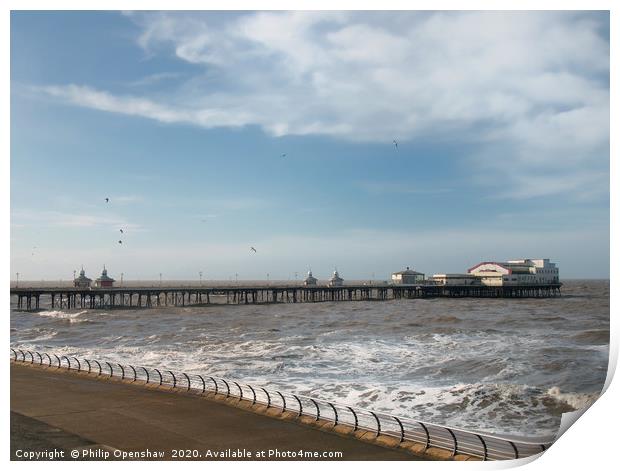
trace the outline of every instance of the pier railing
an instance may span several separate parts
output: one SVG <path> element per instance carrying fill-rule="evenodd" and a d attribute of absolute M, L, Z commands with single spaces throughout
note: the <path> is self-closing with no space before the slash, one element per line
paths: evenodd
<path fill-rule="evenodd" d="M 95 376 L 112 377 L 127 381 L 185 390 L 202 395 L 210 393 L 221 397 L 247 401 L 252 405 L 259 405 L 313 419 L 331 422 L 334 426 L 345 425 L 356 431 L 365 431 L 374 433 L 376 437 L 383 435 L 396 438 L 401 443 L 408 441 L 423 445 L 422 452 L 430 448 L 437 448 L 449 451 L 453 457 L 458 454 L 473 456 L 485 460 L 500 460 L 524 458 L 543 452 L 552 444 L 548 441 L 516 439 L 481 433 L 400 417 L 380 412 L 376 412 L 320 399 L 251 385 L 246 383 L 205 374 L 191 374 L 165 369 L 131 365 L 65 355 L 11 348 L 11 358 L 16 362 L 25 362 L 58 369 L 72 370 Z"/>

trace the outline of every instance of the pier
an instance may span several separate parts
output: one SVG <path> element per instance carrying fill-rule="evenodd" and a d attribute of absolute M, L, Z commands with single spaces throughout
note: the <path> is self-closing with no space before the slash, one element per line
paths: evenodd
<path fill-rule="evenodd" d="M 326 286 L 293 286 L 289 285 L 180 287 L 56 288 L 10 288 L 11 298 L 16 297 L 16 308 L 22 310 L 59 309 L 80 309 L 147 308 L 169 306 L 179 307 L 218 304 L 310 303 L 317 302 L 358 301 L 382 301 L 400 299 L 437 298 L 441 297 L 456 298 L 542 298 L 560 296 L 562 283 L 546 284 L 489 286 L 483 285 L 441 285 L 427 284 L 405 285 L 350 285 L 334 287 Z"/>

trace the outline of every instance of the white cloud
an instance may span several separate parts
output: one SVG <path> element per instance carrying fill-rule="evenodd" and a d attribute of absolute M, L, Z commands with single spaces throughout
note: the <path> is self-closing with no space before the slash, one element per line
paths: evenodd
<path fill-rule="evenodd" d="M 358 141 L 383 141 L 415 139 L 420 136 L 441 135 L 502 149 L 502 153 L 483 152 L 474 160 L 514 185 L 533 171 L 553 172 L 559 167 L 575 176 L 594 163 L 600 175 L 608 163 L 609 121 L 609 43 L 601 32 L 605 16 L 570 12 L 471 12 L 262 12 L 246 14 L 135 13 L 130 16 L 140 28 L 138 44 L 151 54 L 172 53 L 180 60 L 196 65 L 197 75 L 181 81 L 174 94 L 142 96 L 117 95 L 82 85 L 47 86 L 42 91 L 75 105 L 148 118 L 167 123 L 187 123 L 208 128 L 257 125 L 274 136 L 320 134 Z M 549 187 L 568 191 L 557 182 Z"/>
<path fill-rule="evenodd" d="M 130 82 L 129 85 L 133 87 L 146 87 L 158 84 L 167 81 L 181 78 L 183 75 L 179 73 L 173 72 L 162 72 L 148 75 L 137 80 Z"/>

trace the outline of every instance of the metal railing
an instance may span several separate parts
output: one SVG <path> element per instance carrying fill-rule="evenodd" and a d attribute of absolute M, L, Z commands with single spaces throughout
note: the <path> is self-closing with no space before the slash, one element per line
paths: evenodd
<path fill-rule="evenodd" d="M 423 445 L 422 452 L 432 447 L 449 451 L 451 455 L 462 454 L 476 457 L 485 460 L 500 460 L 522 458 L 544 452 L 552 443 L 548 441 L 530 441 L 474 432 L 386 414 L 301 395 L 271 390 L 232 380 L 209 375 L 192 374 L 142 366 L 124 365 L 114 362 L 87 359 L 64 355 L 11 348 L 12 360 L 46 366 L 50 368 L 73 370 L 98 376 L 115 377 L 132 382 L 140 382 L 190 391 L 200 394 L 212 393 L 229 398 L 248 401 L 253 405 L 263 405 L 268 409 L 272 408 L 317 420 L 325 420 L 335 425 L 346 425 L 357 431 L 366 431 L 374 433 L 376 438 L 382 435 L 396 438 L 401 443 L 408 441 Z"/>

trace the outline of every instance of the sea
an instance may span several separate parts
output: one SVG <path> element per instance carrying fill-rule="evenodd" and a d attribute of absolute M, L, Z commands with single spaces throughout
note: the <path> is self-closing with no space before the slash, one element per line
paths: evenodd
<path fill-rule="evenodd" d="M 598 398 L 607 375 L 610 333 L 609 280 L 565 280 L 560 298 L 503 299 L 452 298 L 253 305 L 215 305 L 196 307 L 166 307 L 146 309 L 19 311 L 11 305 L 11 346 L 20 348 L 116 362 L 208 374 L 423 421 L 484 432 L 529 437 L 552 437 L 557 433 L 562 413 L 586 407 Z"/>

